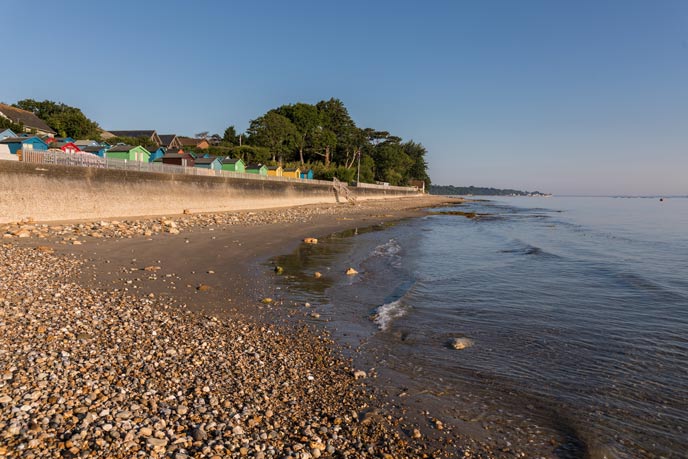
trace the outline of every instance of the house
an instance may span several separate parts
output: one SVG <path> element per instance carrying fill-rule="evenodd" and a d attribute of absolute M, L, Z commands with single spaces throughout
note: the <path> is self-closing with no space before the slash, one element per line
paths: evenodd
<path fill-rule="evenodd" d="M 150 154 L 143 146 L 119 145 L 115 145 L 105 153 L 105 157 L 109 159 L 120 159 L 133 161 L 148 162 Z"/>
<path fill-rule="evenodd" d="M 49 145 L 49 149 L 58 149 L 66 153 L 76 153 L 82 151 L 75 143 L 71 142 L 54 142 Z"/>
<path fill-rule="evenodd" d="M 43 140 L 36 136 L 31 137 L 10 137 L 0 140 L 0 153 L 8 153 L 16 155 L 19 150 L 39 150 L 44 151 L 48 149 L 48 145 Z"/>
<path fill-rule="evenodd" d="M 307 171 L 301 171 L 300 174 L 300 178 L 305 179 L 312 180 L 313 178 L 313 173 L 312 169 L 308 169 Z"/>
<path fill-rule="evenodd" d="M 182 146 L 183 147 L 192 148 L 205 149 L 209 148 L 210 145 L 208 141 L 204 139 L 199 139 L 179 136 L 178 138 Z"/>
<path fill-rule="evenodd" d="M 283 177 L 296 178 L 301 178 L 300 175 L 301 173 L 300 168 L 296 167 L 298 168 L 289 168 L 283 169 L 282 175 Z"/>
<path fill-rule="evenodd" d="M 245 172 L 247 173 L 265 176 L 269 175 L 268 174 L 268 170 L 266 166 L 261 164 L 251 163 L 250 163 L 245 166 Z"/>
<path fill-rule="evenodd" d="M 113 137 L 145 138 L 150 140 L 159 146 L 163 144 L 159 136 L 155 130 L 111 130 L 109 131 L 104 131 L 101 133 L 101 137 L 106 140 Z"/>
<path fill-rule="evenodd" d="M 166 152 L 163 156 L 155 160 L 155 162 L 161 162 L 168 165 L 175 165 L 187 167 L 194 167 L 195 163 L 195 158 L 188 153 L 183 150 L 179 149 L 171 149 Z"/>
<path fill-rule="evenodd" d="M 240 159 L 234 159 L 229 157 L 225 157 L 220 159 L 222 167 L 222 170 L 242 173 L 246 172 L 246 168 L 244 162 Z"/>
<path fill-rule="evenodd" d="M 159 137 L 161 141 L 161 146 L 168 149 L 173 148 L 184 148 L 178 137 L 174 134 L 160 134 Z"/>
<path fill-rule="evenodd" d="M 81 148 L 82 152 L 93 154 L 98 156 L 102 158 L 105 157 L 105 152 L 109 149 L 105 146 L 97 145 L 94 146 L 85 146 Z"/>
<path fill-rule="evenodd" d="M 267 175 L 270 176 L 276 176 L 281 177 L 283 174 L 283 168 L 280 166 L 268 166 L 267 169 Z"/>
<path fill-rule="evenodd" d="M 211 156 L 212 157 L 208 157 L 198 158 L 195 160 L 194 167 L 209 169 L 216 170 L 222 170 L 222 163 L 220 162 L 220 158 Z"/>
<path fill-rule="evenodd" d="M 151 149 L 150 153 L 149 162 L 153 162 L 157 159 L 163 157 L 167 150 L 166 148 L 161 146 L 156 149 Z"/>
<path fill-rule="evenodd" d="M 57 133 L 44 121 L 31 112 L 0 103 L 0 116 L 22 126 L 25 132 L 49 136 L 54 135 Z"/>

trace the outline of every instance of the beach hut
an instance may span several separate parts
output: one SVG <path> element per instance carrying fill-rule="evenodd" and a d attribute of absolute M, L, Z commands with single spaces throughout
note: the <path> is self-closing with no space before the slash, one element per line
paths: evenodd
<path fill-rule="evenodd" d="M 6 129 L 0 132 L 0 140 L 2 140 L 6 138 L 15 137 L 17 137 L 17 134 L 15 133 L 10 129 Z"/>
<path fill-rule="evenodd" d="M 220 162 L 220 158 L 211 156 L 212 157 L 208 157 L 196 158 L 195 161 L 194 167 L 215 170 L 222 170 L 222 163 Z"/>
<path fill-rule="evenodd" d="M 21 149 L 28 149 L 44 151 L 48 149 L 48 145 L 43 140 L 35 136 L 30 137 L 10 137 L 0 140 L 0 151 L 6 152 L 12 154 L 16 154 Z"/>
<path fill-rule="evenodd" d="M 153 162 L 157 159 L 162 157 L 166 152 L 166 148 L 164 147 L 159 147 L 156 149 L 151 149 L 150 154 L 149 162 Z"/>
<path fill-rule="evenodd" d="M 313 173 L 312 169 L 308 169 L 308 170 L 300 172 L 300 177 L 303 179 L 313 180 Z"/>
<path fill-rule="evenodd" d="M 105 157 L 109 159 L 120 159 L 133 161 L 148 162 L 150 154 L 143 146 L 120 145 L 116 145 L 105 152 Z"/>
<path fill-rule="evenodd" d="M 281 177 L 283 174 L 283 168 L 280 166 L 268 166 L 267 169 L 267 175 L 270 176 L 274 176 Z"/>
<path fill-rule="evenodd" d="M 242 173 L 246 171 L 245 163 L 240 159 L 234 159 L 229 157 L 220 158 L 222 171 L 223 170 L 235 172 L 240 172 Z"/>
<path fill-rule="evenodd" d="M 98 145 L 93 145 L 95 146 L 85 146 L 81 148 L 82 152 L 93 154 L 102 158 L 106 157 L 105 156 L 105 152 L 107 151 L 107 147 Z"/>
<path fill-rule="evenodd" d="M 266 166 L 261 164 L 251 163 L 250 163 L 245 166 L 245 172 L 247 173 L 265 176 L 269 175 L 268 174 L 268 170 Z"/>
<path fill-rule="evenodd" d="M 300 178 L 300 172 L 301 174 L 300 168 L 296 167 L 298 168 L 287 168 L 283 169 L 282 175 L 283 177 L 296 178 Z"/>
<path fill-rule="evenodd" d="M 57 141 L 59 142 L 54 142 L 49 145 L 49 149 L 58 149 L 66 153 L 76 153 L 82 151 L 76 144 L 70 141 L 68 142 L 61 142 Z"/>
<path fill-rule="evenodd" d="M 170 149 L 161 157 L 154 161 L 157 162 L 161 162 L 167 165 L 174 165 L 188 167 L 194 167 L 195 163 L 195 158 L 190 154 L 180 149 Z"/>

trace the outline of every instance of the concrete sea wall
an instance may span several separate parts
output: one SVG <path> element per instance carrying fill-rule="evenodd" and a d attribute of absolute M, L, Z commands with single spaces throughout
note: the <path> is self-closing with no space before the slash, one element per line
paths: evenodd
<path fill-rule="evenodd" d="M 15 161 L 0 161 L 0 223 L 14 222 L 26 218 L 32 218 L 37 221 L 51 221 L 181 214 L 186 208 L 192 212 L 209 212 L 284 207 L 309 204 L 336 203 L 336 196 L 332 185 L 222 177 L 212 177 L 53 165 L 27 163 Z M 411 189 L 357 188 L 352 186 L 351 190 L 357 200 L 392 198 L 418 195 L 417 191 Z"/>

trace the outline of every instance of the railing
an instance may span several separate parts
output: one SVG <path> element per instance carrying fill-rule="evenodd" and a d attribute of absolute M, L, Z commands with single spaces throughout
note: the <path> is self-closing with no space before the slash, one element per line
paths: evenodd
<path fill-rule="evenodd" d="M 295 182 L 333 186 L 336 190 L 344 193 L 348 200 L 350 193 L 348 187 L 337 180 L 334 185 L 331 181 L 274 176 L 265 176 L 256 174 L 182 166 L 159 163 L 153 163 L 121 159 L 104 158 L 88 153 L 67 153 L 55 150 L 44 151 L 27 149 L 20 152 L 19 159 L 27 163 L 44 164 L 50 164 L 79 167 L 86 167 L 156 173 L 177 174 L 217 177 L 228 177 L 245 179 L 284 182 Z M 417 187 L 407 187 L 385 186 L 360 183 L 355 186 L 363 188 L 406 191 L 417 190 Z M 336 183 L 346 186 L 346 192 L 342 189 L 338 190 Z"/>

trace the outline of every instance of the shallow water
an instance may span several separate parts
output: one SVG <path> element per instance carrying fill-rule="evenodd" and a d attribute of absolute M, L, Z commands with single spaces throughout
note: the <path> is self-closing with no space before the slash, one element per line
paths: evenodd
<path fill-rule="evenodd" d="M 393 226 L 337 235 L 314 247 L 302 247 L 297 253 L 279 260 L 291 275 L 287 280 L 290 295 L 313 302 L 338 339 L 372 359 L 389 387 L 415 395 L 415 400 L 460 423 L 462 429 L 498 446 L 513 445 L 533 454 L 554 457 L 688 457 L 688 236 L 688 199 L 552 198 L 504 198 L 498 201 L 482 201 L 442 210 L 477 212 L 477 219 L 445 213 L 402 222 Z M 459 351 L 450 348 L 451 339 L 469 337 L 475 345 Z M 353 277 L 342 274 L 349 265 L 361 272 Z M 311 277 L 314 270 L 323 271 L 324 277 L 316 281 Z"/>

